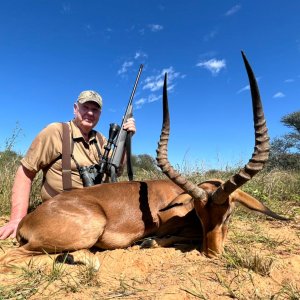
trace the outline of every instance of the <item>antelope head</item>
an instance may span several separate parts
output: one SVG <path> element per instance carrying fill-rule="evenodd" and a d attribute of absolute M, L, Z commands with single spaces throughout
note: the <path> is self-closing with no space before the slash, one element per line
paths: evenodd
<path fill-rule="evenodd" d="M 253 72 L 243 52 L 242 53 L 243 59 L 249 79 L 251 91 L 255 134 L 255 147 L 251 158 L 247 164 L 236 174 L 224 182 L 217 179 L 207 181 L 198 185 L 190 181 L 184 176 L 176 171 L 169 163 L 167 150 L 170 128 L 167 89 L 167 74 L 165 74 L 163 93 L 163 124 L 157 151 L 157 162 L 162 171 L 176 184 L 182 188 L 193 199 L 196 212 L 202 223 L 203 237 L 203 241 L 202 250 L 209 256 L 213 256 L 222 252 L 228 228 L 228 222 L 232 211 L 234 207 L 234 202 L 238 201 L 251 209 L 256 210 L 276 218 L 276 214 L 267 209 L 264 205 L 254 198 L 238 189 L 248 181 L 256 174 L 263 169 L 265 163 L 268 159 L 270 149 L 268 132 L 265 119 L 257 83 Z"/>

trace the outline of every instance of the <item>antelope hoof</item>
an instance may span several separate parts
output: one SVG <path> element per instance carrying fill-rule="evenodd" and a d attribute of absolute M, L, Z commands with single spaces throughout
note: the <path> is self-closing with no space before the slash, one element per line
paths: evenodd
<path fill-rule="evenodd" d="M 63 254 L 58 255 L 55 260 L 56 263 L 63 263 L 72 265 L 76 264 L 74 260 L 74 259 L 73 255 L 67 253 L 63 253 Z"/>
<path fill-rule="evenodd" d="M 142 243 L 140 247 L 143 248 L 157 248 L 158 246 L 158 245 L 155 239 L 151 238 L 147 238 L 149 239 L 145 239 Z"/>
<path fill-rule="evenodd" d="M 100 262 L 98 258 L 94 255 L 90 253 L 86 252 L 82 253 L 83 252 L 77 252 L 79 253 L 69 254 L 67 253 L 61 254 L 56 257 L 55 261 L 59 263 L 64 263 L 72 265 L 84 265 L 90 267 L 95 272 L 97 272 L 100 268 Z"/>

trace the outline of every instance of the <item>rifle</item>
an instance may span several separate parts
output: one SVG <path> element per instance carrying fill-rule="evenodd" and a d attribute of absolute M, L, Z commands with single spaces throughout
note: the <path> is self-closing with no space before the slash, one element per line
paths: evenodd
<path fill-rule="evenodd" d="M 105 149 L 100 165 L 99 176 L 100 174 L 100 182 L 101 184 L 104 173 L 108 174 L 111 178 L 111 182 L 116 182 L 118 173 L 121 165 L 121 161 L 126 146 L 127 154 L 127 169 L 129 180 L 133 180 L 133 176 L 131 164 L 131 154 L 130 156 L 131 148 L 131 140 L 132 132 L 128 132 L 123 129 L 123 125 L 127 120 L 133 116 L 133 107 L 132 103 L 133 99 L 137 86 L 143 67 L 141 64 L 139 70 L 128 104 L 125 113 L 123 117 L 121 126 L 115 123 L 110 124 L 109 136 L 107 144 L 104 148 Z M 113 151 L 111 156 L 109 159 L 109 153 L 111 150 L 113 146 Z"/>

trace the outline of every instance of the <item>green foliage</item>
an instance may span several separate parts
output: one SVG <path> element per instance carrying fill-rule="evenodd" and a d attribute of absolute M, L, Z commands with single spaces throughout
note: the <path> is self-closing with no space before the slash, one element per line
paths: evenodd
<path fill-rule="evenodd" d="M 22 156 L 14 151 L 13 148 L 19 135 L 20 135 L 21 131 L 17 126 L 11 137 L 6 140 L 4 150 L 0 154 L 0 215 L 8 215 L 10 212 L 10 202 L 13 184 L 15 175 L 20 165 L 20 161 Z M 30 207 L 35 207 L 38 205 L 39 201 L 41 179 L 41 174 L 38 174 L 32 185 L 30 201 Z"/>
<path fill-rule="evenodd" d="M 285 170 L 300 170 L 300 111 L 292 113 L 282 117 L 281 122 L 292 130 L 290 133 L 286 134 L 279 138 L 276 138 L 272 141 L 271 146 L 270 158 L 267 165 L 268 169 L 272 169 L 275 168 Z"/>
<path fill-rule="evenodd" d="M 6 149 L 6 150 L 0 153 L 0 210 L 1 214 L 6 214 L 9 212 L 10 208 L 10 201 L 13 182 L 16 171 L 19 165 L 20 156 L 18 155 L 14 152 L 10 150 Z"/>
<path fill-rule="evenodd" d="M 285 124 L 286 126 L 291 128 L 295 130 L 296 132 L 300 133 L 300 111 L 295 111 L 297 112 L 291 113 L 282 117 L 281 122 Z"/>
<path fill-rule="evenodd" d="M 141 154 L 139 155 L 133 155 L 132 158 L 132 164 L 134 168 L 140 171 L 142 170 L 146 170 L 150 172 L 156 172 L 158 169 L 156 164 L 156 160 L 151 156 L 147 154 Z"/>

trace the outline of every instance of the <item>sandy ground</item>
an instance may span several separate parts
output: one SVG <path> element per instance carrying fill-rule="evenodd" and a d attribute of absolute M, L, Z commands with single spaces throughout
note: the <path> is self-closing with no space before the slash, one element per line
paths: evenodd
<path fill-rule="evenodd" d="M 53 261 L 49 258 L 47 263 L 44 258 L 38 258 L 26 267 L 26 272 L 16 269 L 0 274 L 0 299 L 119 299 L 158 299 L 162 300 L 189 299 L 299 299 L 300 295 L 300 233 L 299 218 L 287 223 L 255 216 L 246 218 L 234 217 L 231 223 L 225 254 L 221 257 L 216 259 L 209 259 L 199 253 L 197 249 L 181 245 L 169 248 L 141 249 L 137 246 L 109 251 L 95 252 L 101 264 L 100 268 L 96 273 L 82 266 L 59 265 L 60 274 L 50 280 L 48 273 L 53 271 Z M 2 241 L 0 245 L 3 251 L 18 246 L 12 241 Z M 3 224 L 7 218 L 2 218 L 0 222 Z M 244 260 L 243 265 L 239 264 L 239 260 Z M 245 262 L 249 261 L 249 267 L 245 266 Z"/>

